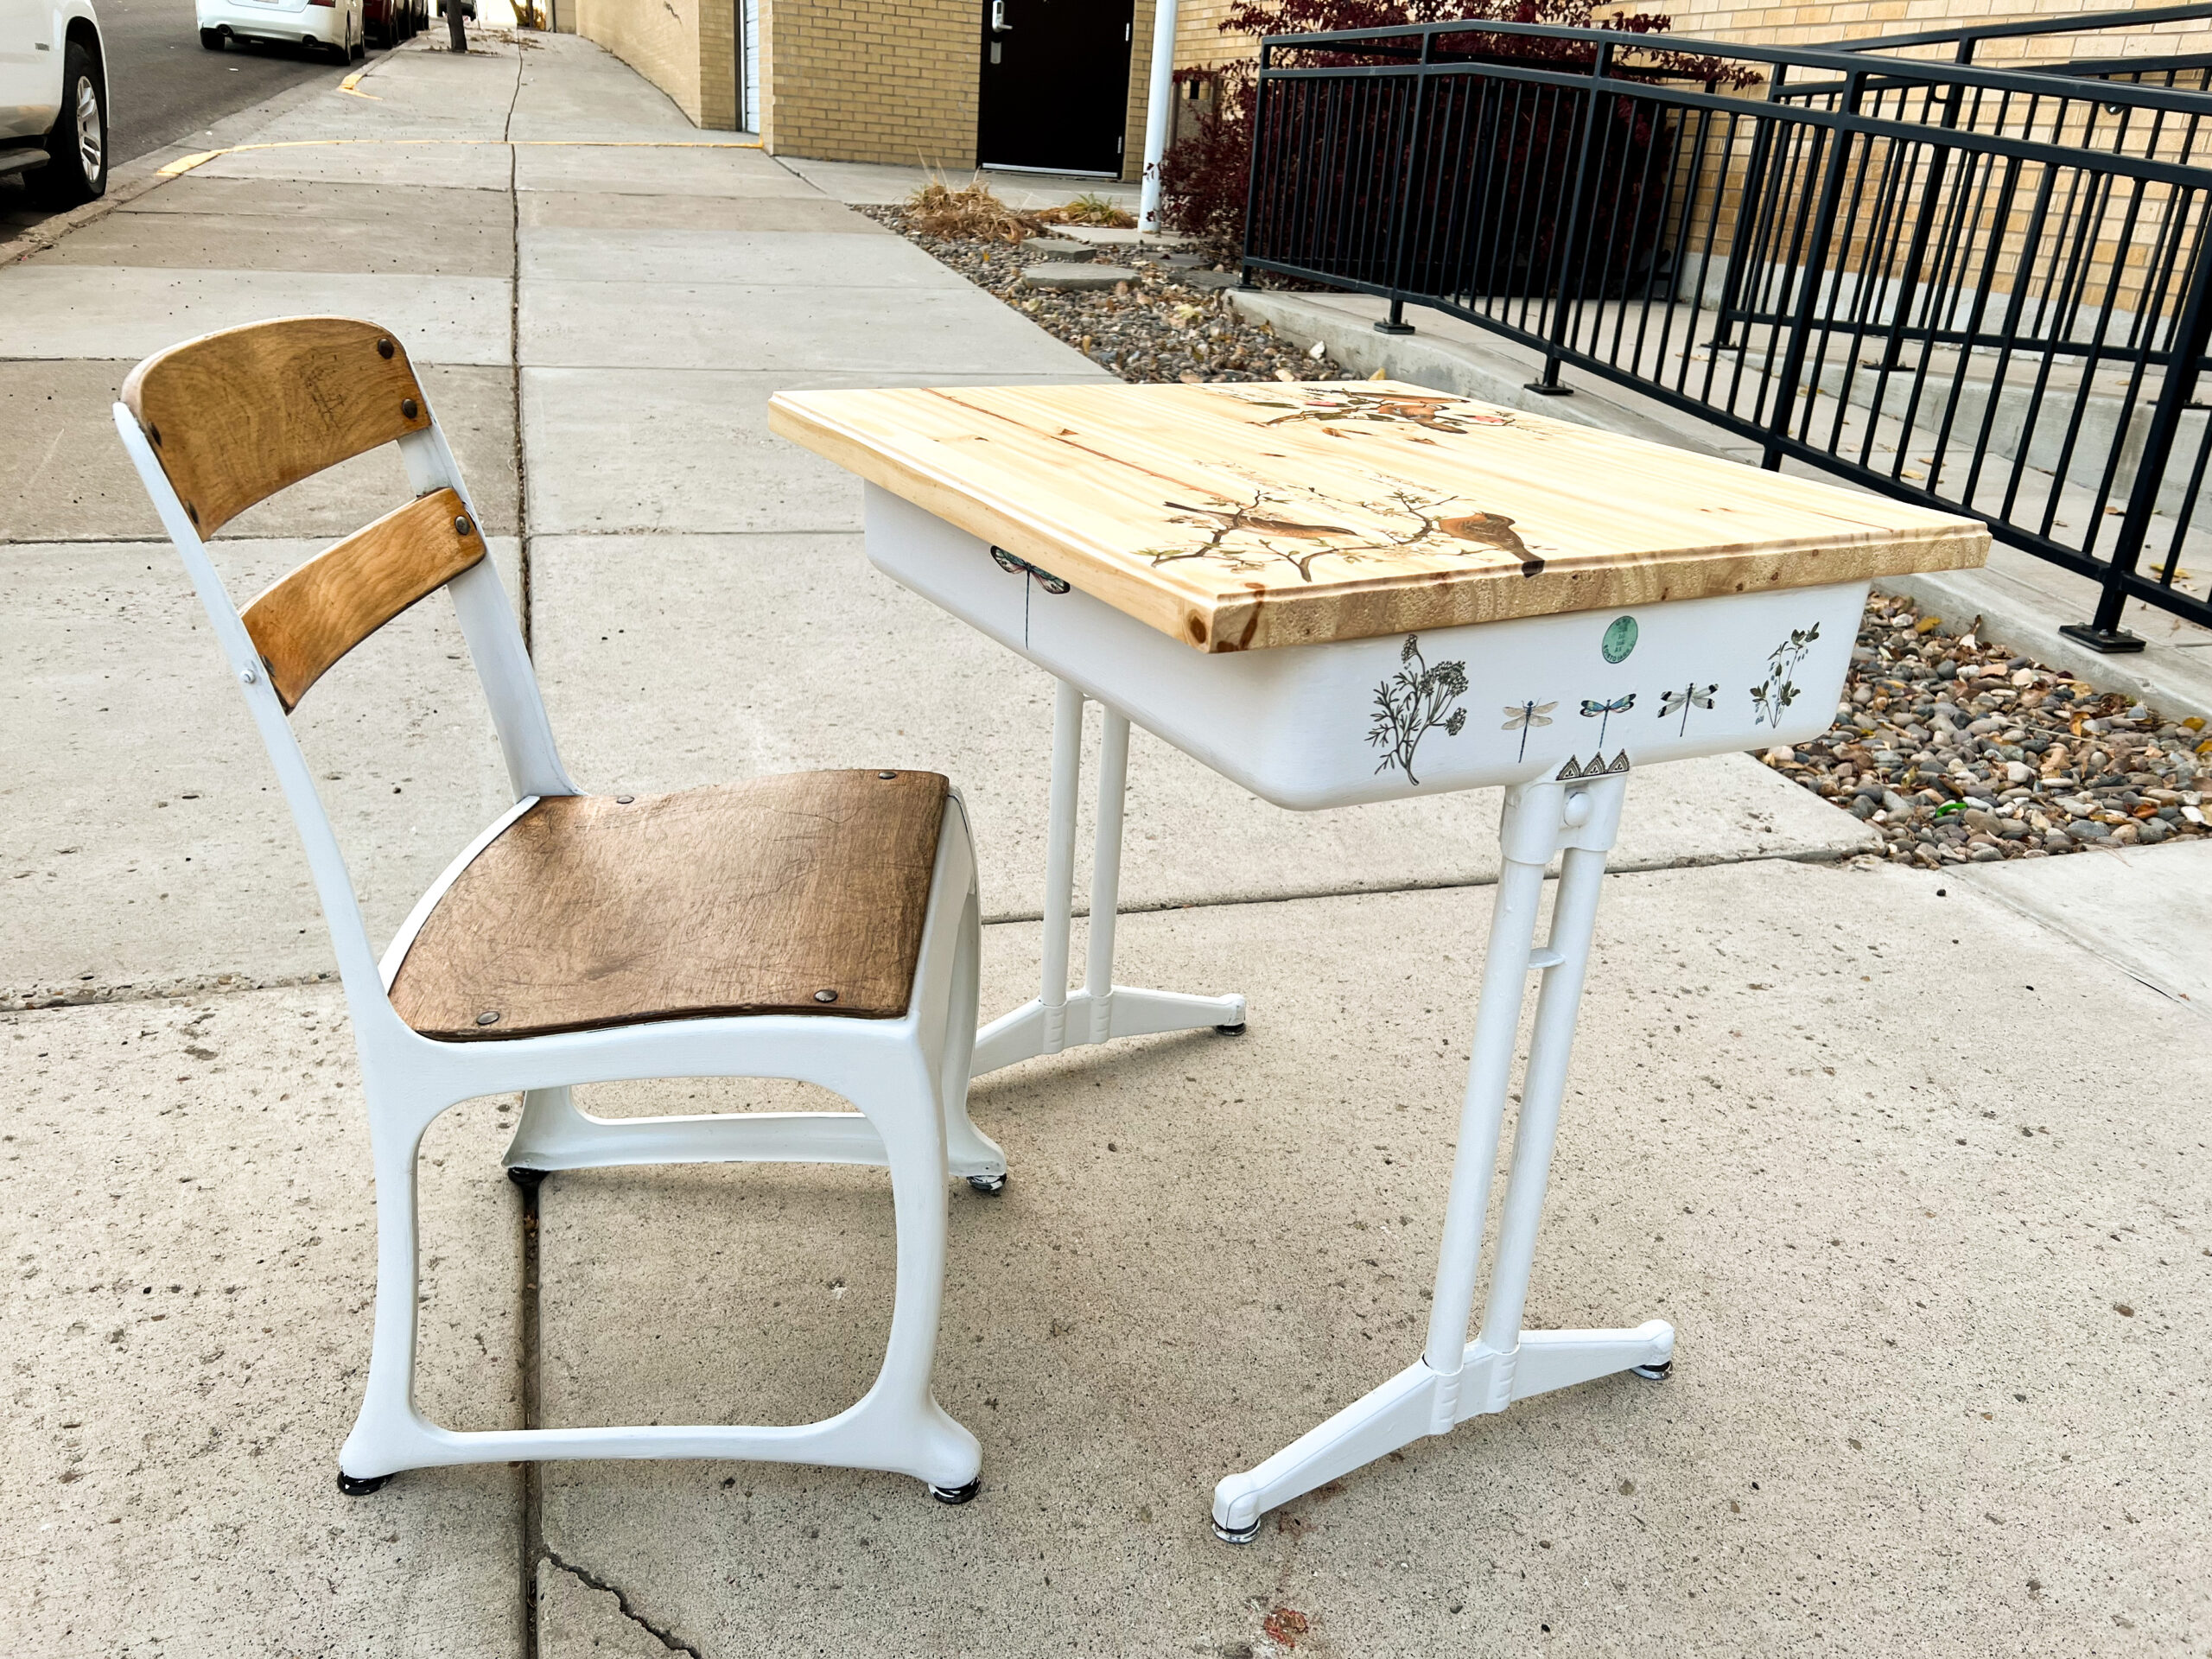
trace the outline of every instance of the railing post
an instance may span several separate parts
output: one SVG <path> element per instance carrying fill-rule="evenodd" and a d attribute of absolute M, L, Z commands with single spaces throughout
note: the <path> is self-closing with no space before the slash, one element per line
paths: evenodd
<path fill-rule="evenodd" d="M 1251 153 L 1248 164 L 1248 189 L 1243 240 L 1240 251 L 1240 289 L 1250 290 L 1257 289 L 1250 264 L 1253 221 L 1259 194 L 1263 137 L 1266 130 L 1264 118 L 1269 84 L 1267 73 L 1271 62 L 1271 47 L 1264 37 L 1260 44 L 1251 126 Z"/>
<path fill-rule="evenodd" d="M 1707 343 L 1707 351 L 1739 349 L 1729 338 L 1732 321 L 1738 308 L 1749 245 L 1756 239 L 1758 220 L 1758 200 L 1764 192 L 1774 121 L 1762 121 L 1757 125 L 1739 200 L 1739 209 L 1731 229 L 1731 245 L 1719 303 L 1717 307 L 1715 333 Z M 1777 62 L 1770 76 L 1766 103 L 1777 104 L 1789 66 Z M 1715 214 L 1725 201 L 1726 178 L 1725 156 Z"/>
<path fill-rule="evenodd" d="M 2171 457 L 2182 416 L 2193 399 L 2208 343 L 2212 343 L 2212 235 L 2207 235 L 2207 219 L 2212 218 L 2211 192 L 2178 204 L 2183 216 L 2193 204 L 2200 213 L 2195 264 L 2183 310 L 2170 345 L 2165 378 L 2138 464 L 2122 522 L 2107 564 L 2098 606 L 2091 623 L 2063 625 L 2059 632 L 2102 654 L 2142 652 L 2145 642 L 2120 626 L 2128 594 L 2126 581 L 2135 571 Z"/>
<path fill-rule="evenodd" d="M 1845 170 L 1851 149 L 1849 128 L 1840 124 L 1833 129 L 1833 145 L 1826 165 L 1815 226 L 1791 322 L 1789 340 L 1776 387 L 1770 429 L 1786 436 L 1793 422 L 1797 391 L 1833 238 Z M 1847 76 L 1839 113 L 1847 117 L 1857 116 L 1863 73 L 1854 71 Z M 1770 441 L 1764 447 L 1762 465 L 1767 470 L 1778 470 L 1783 451 Z"/>
<path fill-rule="evenodd" d="M 1614 48 L 1611 41 L 1598 44 L 1586 99 L 1582 135 L 1580 139 L 1567 236 L 1558 271 L 1550 333 L 1554 347 L 1566 344 L 1568 275 L 1584 241 L 1585 201 L 1589 170 L 1589 156 L 1602 97 L 1599 85 L 1608 75 Z M 1555 349 L 1548 353 L 1541 379 L 1526 385 L 1523 389 L 1548 396 L 1572 395 L 1573 390 L 1558 384 L 1560 353 Z"/>
<path fill-rule="evenodd" d="M 1406 223 L 1410 212 L 1408 199 L 1421 182 L 1418 162 L 1423 135 L 1433 34 L 1423 32 L 1416 73 L 1412 116 L 1403 150 L 1406 164 L 1397 189 L 1394 194 L 1388 257 L 1389 264 L 1389 310 L 1388 319 L 1374 324 L 1375 331 L 1389 334 L 1410 334 L 1414 327 L 1403 321 L 1405 240 Z"/>
<path fill-rule="evenodd" d="M 1906 257 L 1903 283 L 1879 366 L 1886 371 L 1901 367 L 1897 356 L 1908 315 L 1919 285 L 1948 167 L 1948 149 L 1934 147 L 1932 162 Z M 1955 130 L 1963 89 L 1955 83 L 1948 91 L 1939 126 L 1944 130 Z M 1962 41 L 1958 49 L 1962 64 L 1970 54 L 1971 42 Z"/>

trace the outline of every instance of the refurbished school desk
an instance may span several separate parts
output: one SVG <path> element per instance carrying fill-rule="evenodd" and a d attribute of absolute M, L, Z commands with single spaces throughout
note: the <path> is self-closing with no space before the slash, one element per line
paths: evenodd
<path fill-rule="evenodd" d="M 1135 721 L 1268 801 L 1301 810 L 1503 785 L 1503 856 L 1424 1356 L 1262 1465 L 1218 1483 L 1211 1517 L 1224 1540 L 1249 1541 L 1265 1511 L 1413 1440 L 1529 1396 L 1624 1370 L 1664 1376 L 1675 1338 L 1665 1321 L 1605 1331 L 1523 1332 L 1520 1324 L 1604 865 L 1635 767 L 1813 737 L 1829 725 L 1872 578 L 1982 563 L 1989 537 L 1972 521 L 1389 382 L 924 389 L 781 393 L 771 403 L 772 429 L 866 479 L 868 556 L 884 572 L 1058 676 L 1041 996 L 982 1032 L 976 1071 L 1112 1037 L 1243 1023 L 1244 1001 L 1114 986 L 1111 963 L 1128 722 Z M 1105 709 L 1087 986 L 1066 989 L 1076 798 L 1084 699 Z M 1542 975 L 1483 1325 L 1467 1339 L 1485 1216 L 1528 976 Z M 1548 938 L 1534 938 L 1545 868 L 1560 856 Z"/>

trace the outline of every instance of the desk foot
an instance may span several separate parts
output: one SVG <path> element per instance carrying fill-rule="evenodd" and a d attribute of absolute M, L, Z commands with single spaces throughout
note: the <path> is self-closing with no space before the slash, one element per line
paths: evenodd
<path fill-rule="evenodd" d="M 1201 996 L 1116 985 L 1104 999 L 1095 999 L 1088 989 L 1070 992 L 1057 1009 L 1037 998 L 984 1027 L 978 1033 L 970 1076 L 979 1076 L 1024 1059 L 1126 1037 L 1207 1029 L 1243 1031 L 1247 1008 L 1243 995 Z"/>
<path fill-rule="evenodd" d="M 1265 1512 L 1426 1436 L 1444 1433 L 1474 1416 L 1502 1411 L 1514 1402 L 1625 1370 L 1643 1371 L 1670 1363 L 1675 1332 L 1665 1320 L 1650 1320 L 1635 1328 L 1524 1332 L 1516 1351 L 1499 1352 L 1477 1341 L 1467 1344 L 1459 1371 L 1448 1375 L 1433 1370 L 1421 1359 L 1250 1471 L 1225 1477 L 1217 1486 L 1211 1514 L 1217 1535 L 1230 1542 L 1249 1541 Z"/>

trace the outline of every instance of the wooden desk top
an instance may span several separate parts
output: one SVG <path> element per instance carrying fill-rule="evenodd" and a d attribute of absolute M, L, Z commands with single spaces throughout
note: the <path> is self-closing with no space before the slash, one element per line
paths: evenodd
<path fill-rule="evenodd" d="M 781 392 L 771 401 L 772 429 L 1133 616 L 1208 652 L 1317 643 L 1516 618 L 1981 565 L 1990 537 L 1974 521 L 1394 382 L 898 389 Z"/>

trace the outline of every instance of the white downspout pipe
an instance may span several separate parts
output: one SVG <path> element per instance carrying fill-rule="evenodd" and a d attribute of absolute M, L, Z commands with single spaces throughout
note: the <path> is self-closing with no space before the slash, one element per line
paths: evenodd
<path fill-rule="evenodd" d="M 1150 71 L 1139 219 L 1140 235 L 1154 235 L 1160 231 L 1160 165 L 1173 123 L 1173 63 L 1177 35 L 1178 0 L 1154 0 L 1154 25 Z"/>

